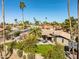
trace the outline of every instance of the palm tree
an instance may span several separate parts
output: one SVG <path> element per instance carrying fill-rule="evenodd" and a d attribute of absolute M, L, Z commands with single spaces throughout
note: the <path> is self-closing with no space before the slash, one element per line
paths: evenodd
<path fill-rule="evenodd" d="M 17 19 L 14 19 L 15 23 L 17 23 Z"/>
<path fill-rule="evenodd" d="M 17 19 L 14 19 L 16 26 L 18 22 L 17 23 Z"/>
<path fill-rule="evenodd" d="M 72 49 L 73 55 L 73 59 L 75 59 L 74 55 L 74 51 L 73 42 L 74 39 L 73 38 L 72 28 L 72 24 L 70 16 L 70 0 L 68 0 L 68 16 L 70 24 L 70 38 L 72 41 Z"/>
<path fill-rule="evenodd" d="M 35 59 L 35 49 L 34 49 L 36 46 L 37 39 L 35 35 L 31 34 L 26 38 L 25 45 L 25 46 L 29 52 L 28 53 L 28 59 Z"/>
<path fill-rule="evenodd" d="M 39 22 L 34 16 L 33 18 L 35 23 L 33 24 L 38 25 L 40 24 L 40 20 Z"/>
<path fill-rule="evenodd" d="M 25 4 L 22 0 L 20 3 L 20 8 L 22 11 L 22 17 L 23 23 L 24 21 L 24 14 L 23 11 L 24 13 L 24 8 L 27 6 Z M 24 23 L 23 24 L 23 30 L 24 28 Z"/>
<path fill-rule="evenodd" d="M 3 26 L 3 37 L 4 43 L 1 48 L 0 51 L 2 52 L 4 50 L 4 52 L 5 52 L 3 57 L 2 53 L 1 54 L 2 58 L 1 56 L 1 59 L 5 59 L 9 58 L 12 54 L 11 52 L 9 50 L 8 52 L 6 50 L 5 39 L 5 18 L 4 5 L 4 0 L 2 0 L 2 14 Z M 6 54 L 9 52 L 10 53 L 11 53 L 8 58 L 7 55 L 9 54 Z M 12 49 L 12 48 L 11 47 L 11 49 Z M 1 51 L 1 49 L 2 49 L 2 50 Z"/>
<path fill-rule="evenodd" d="M 27 44 L 28 50 L 30 53 L 28 54 L 28 58 L 31 59 L 35 59 L 35 51 L 34 47 L 36 47 L 37 40 L 40 36 L 41 38 L 41 29 L 40 29 L 36 27 L 30 29 L 29 35 L 26 39 L 26 43 L 25 47 Z"/>
<path fill-rule="evenodd" d="M 2 14 L 3 26 L 3 34 L 4 46 L 5 47 L 5 17 L 4 6 L 4 0 L 2 0 Z M 5 49 L 5 54 L 3 55 L 6 55 L 6 48 L 3 49 Z M 5 56 L 4 56 L 4 59 L 7 57 Z"/>
<path fill-rule="evenodd" d="M 78 1 L 78 39 L 77 50 L 78 50 L 77 55 L 77 59 L 79 59 L 79 0 Z"/>
<path fill-rule="evenodd" d="M 41 29 L 37 27 L 34 27 L 30 29 L 30 34 L 32 34 L 39 38 L 40 36 L 41 38 L 41 33 L 42 35 L 41 30 Z"/>
<path fill-rule="evenodd" d="M 49 18 L 45 17 L 45 21 L 46 20 Z"/>
<path fill-rule="evenodd" d="M 24 37 L 22 42 L 19 42 L 19 44 L 21 44 L 20 49 L 18 50 L 18 54 L 20 57 L 23 57 L 23 55 L 22 53 L 24 48 L 27 48 L 28 51 L 28 59 L 35 59 L 35 49 L 34 48 L 36 47 L 37 40 L 41 36 L 41 30 L 38 28 L 36 27 L 31 28 L 30 31 L 27 36 Z M 21 43 L 22 43 L 22 44 Z"/>

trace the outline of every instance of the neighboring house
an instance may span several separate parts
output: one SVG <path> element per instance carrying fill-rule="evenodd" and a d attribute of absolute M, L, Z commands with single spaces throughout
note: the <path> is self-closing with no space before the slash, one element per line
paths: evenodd
<path fill-rule="evenodd" d="M 62 30 L 62 27 L 60 26 L 54 26 L 54 29 L 57 30 Z"/>
<path fill-rule="evenodd" d="M 51 30 L 49 29 L 58 30 L 62 30 L 62 27 L 61 26 L 53 25 L 46 24 L 42 24 L 42 25 L 37 26 L 42 29 L 46 29 Z"/>
<path fill-rule="evenodd" d="M 62 44 L 66 46 L 68 46 L 70 41 L 70 34 L 67 33 L 59 30 L 58 31 L 52 30 L 42 29 L 42 37 L 48 40 L 52 41 L 54 43 L 55 42 L 54 37 L 56 37 L 57 41 L 56 39 L 57 43 L 58 43 Z M 47 38 L 45 38 L 45 37 L 46 37 Z"/>
<path fill-rule="evenodd" d="M 51 25 L 43 24 L 38 26 L 40 27 L 38 28 L 45 29 L 53 29 L 55 28 Z"/>
<path fill-rule="evenodd" d="M 72 48 L 75 47 L 73 48 L 77 50 L 77 42 L 69 42 L 69 48 Z"/>

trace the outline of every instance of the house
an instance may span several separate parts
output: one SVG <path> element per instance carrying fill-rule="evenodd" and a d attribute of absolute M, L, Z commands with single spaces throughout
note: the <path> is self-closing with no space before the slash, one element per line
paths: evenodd
<path fill-rule="evenodd" d="M 49 29 L 54 30 L 62 30 L 62 27 L 60 26 L 47 24 L 44 24 L 37 26 L 42 29 L 46 29 L 51 30 Z"/>
<path fill-rule="evenodd" d="M 67 33 L 59 30 L 58 31 L 52 30 L 42 29 L 42 38 L 48 40 L 49 40 L 54 43 L 55 43 L 55 39 L 53 38 L 57 37 L 56 38 L 57 43 L 67 46 L 69 45 L 70 39 L 70 34 Z"/>
<path fill-rule="evenodd" d="M 44 29 L 54 29 L 52 25 L 44 24 L 40 25 L 39 24 L 39 28 Z"/>

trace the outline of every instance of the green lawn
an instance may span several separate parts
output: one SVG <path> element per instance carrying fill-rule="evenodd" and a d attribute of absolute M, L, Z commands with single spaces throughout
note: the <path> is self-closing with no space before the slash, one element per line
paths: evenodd
<path fill-rule="evenodd" d="M 38 45 L 36 48 L 37 53 L 42 53 L 42 54 L 46 53 L 51 49 L 53 49 L 53 46 L 51 45 Z"/>

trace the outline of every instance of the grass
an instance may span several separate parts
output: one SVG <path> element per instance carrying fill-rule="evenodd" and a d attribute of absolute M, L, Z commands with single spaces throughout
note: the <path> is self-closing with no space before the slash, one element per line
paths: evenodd
<path fill-rule="evenodd" d="M 37 53 L 41 53 L 42 54 L 46 53 L 51 49 L 53 49 L 53 45 L 38 45 L 36 48 Z"/>

